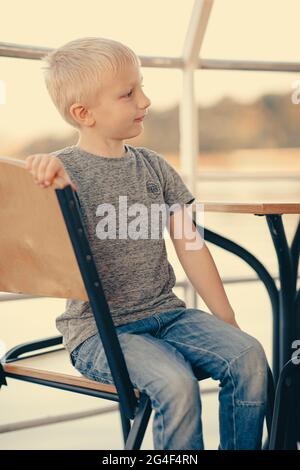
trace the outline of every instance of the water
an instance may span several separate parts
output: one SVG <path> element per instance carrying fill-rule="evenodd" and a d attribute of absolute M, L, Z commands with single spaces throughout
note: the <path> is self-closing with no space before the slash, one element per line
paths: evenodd
<path fill-rule="evenodd" d="M 123 445 L 120 420 L 118 411 L 104 415 L 3 434 L 0 434 L 0 449 L 122 449 Z M 114 402 L 89 397 L 11 379 L 7 379 L 8 387 L 1 388 L 1 424 L 92 409 L 116 406 Z M 1 303 L 1 339 L 8 349 L 22 342 L 59 334 L 55 326 L 55 318 L 65 309 L 65 300 L 48 298 Z M 278 274 L 276 258 L 265 218 L 246 214 L 225 214 L 205 213 L 205 226 L 235 241 L 251 251 L 267 268 L 274 275 Z M 225 289 L 241 328 L 261 341 L 271 362 L 272 319 L 270 302 L 265 289 L 260 282 L 241 284 L 226 284 Z M 298 182 L 277 181 L 270 183 L 261 182 L 207 183 L 199 185 L 198 200 L 227 200 L 300 201 L 300 188 Z M 216 449 L 218 445 L 218 394 L 202 395 L 204 438 L 206 449 Z M 241 260 L 215 246 L 208 244 L 219 271 L 222 277 L 245 276 L 254 275 L 251 269 Z M 169 258 L 174 268 L 178 280 L 184 280 L 184 272 L 177 259 L 174 248 L 169 240 L 167 240 Z M 298 215 L 283 215 L 288 240 L 290 242 L 298 221 Z M 153 449 L 152 436 L 152 414 L 141 449 Z M 210 379 L 201 383 L 201 390 L 217 384 Z M 197 307 L 207 310 L 200 298 Z M 177 295 L 182 296 L 182 289 L 176 288 Z"/>

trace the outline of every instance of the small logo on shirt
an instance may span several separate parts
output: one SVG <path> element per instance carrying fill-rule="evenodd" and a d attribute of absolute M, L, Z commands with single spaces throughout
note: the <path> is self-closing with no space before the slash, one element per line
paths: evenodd
<path fill-rule="evenodd" d="M 158 184 L 152 181 L 147 181 L 146 185 L 148 193 L 152 198 L 156 198 L 157 196 L 161 194 L 161 190 Z"/>

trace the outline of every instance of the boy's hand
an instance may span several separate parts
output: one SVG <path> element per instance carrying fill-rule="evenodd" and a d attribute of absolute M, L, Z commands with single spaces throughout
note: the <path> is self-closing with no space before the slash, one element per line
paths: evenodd
<path fill-rule="evenodd" d="M 74 184 L 71 180 L 63 165 L 60 160 L 56 157 L 48 154 L 35 154 L 29 156 L 25 158 L 26 168 L 32 175 L 36 184 L 43 188 L 48 187 L 54 183 L 57 188 L 62 189 L 67 185 L 71 185 L 74 190 L 77 190 Z"/>

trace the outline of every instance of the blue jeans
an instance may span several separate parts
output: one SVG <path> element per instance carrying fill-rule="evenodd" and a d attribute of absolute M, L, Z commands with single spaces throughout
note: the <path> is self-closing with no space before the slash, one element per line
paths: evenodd
<path fill-rule="evenodd" d="M 201 416 L 201 399 L 198 381 L 201 371 L 209 374 L 211 378 L 220 382 L 219 400 L 220 450 L 261 449 L 263 427 L 267 398 L 267 360 L 262 346 L 255 338 L 202 310 L 189 308 L 182 308 L 157 314 L 147 318 L 115 327 L 133 386 L 148 395 L 155 414 L 153 420 L 153 435 L 154 449 L 191 450 L 204 450 Z M 71 354 L 75 368 L 86 378 L 108 384 L 114 384 L 100 337 L 97 333 L 83 342 Z"/>

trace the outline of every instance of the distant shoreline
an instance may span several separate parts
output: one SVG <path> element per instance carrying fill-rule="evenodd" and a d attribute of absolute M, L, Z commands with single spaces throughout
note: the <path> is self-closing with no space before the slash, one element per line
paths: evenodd
<path fill-rule="evenodd" d="M 267 149 L 263 148 L 261 149 L 243 149 L 225 152 L 203 153 L 198 155 L 198 170 L 213 170 L 218 169 L 223 170 L 256 171 L 291 171 L 300 172 L 300 148 L 283 148 Z M 170 153 L 164 153 L 163 155 L 173 167 L 180 170 L 180 159 L 178 154 Z"/>

